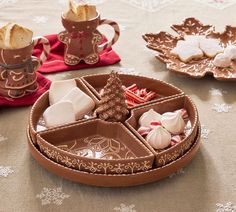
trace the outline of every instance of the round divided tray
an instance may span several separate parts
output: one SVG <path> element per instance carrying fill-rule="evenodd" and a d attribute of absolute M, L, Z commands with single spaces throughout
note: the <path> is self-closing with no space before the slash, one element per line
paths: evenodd
<path fill-rule="evenodd" d="M 185 165 L 191 160 L 199 146 L 199 120 L 197 110 L 192 100 L 179 89 L 169 84 L 159 80 L 138 76 L 119 74 L 123 85 L 128 86 L 135 83 L 139 87 L 144 87 L 159 93 L 154 100 L 129 108 L 130 113 L 128 119 L 123 123 L 111 123 L 99 119 L 92 113 L 81 120 L 62 126 L 47 129 L 44 124 L 42 117 L 43 112 L 49 105 L 48 92 L 42 95 L 33 106 L 30 115 L 28 134 L 30 150 L 33 156 L 45 167 L 49 170 L 59 175 L 77 182 L 94 185 L 103 186 L 125 186 L 142 184 L 158 180 L 170 174 Z M 181 136 L 181 141 L 175 145 L 161 151 L 154 150 L 137 132 L 138 120 L 142 113 L 150 109 L 150 107 L 160 113 L 169 112 L 185 108 L 188 114 L 187 124 L 184 132 Z M 76 79 L 77 86 L 94 100 L 97 106 L 100 99 L 99 90 L 104 87 L 109 76 L 107 73 L 100 75 L 92 75 L 86 76 L 81 79 Z M 118 184 L 112 183 L 111 179 L 106 185 L 106 180 L 96 180 L 97 176 L 104 176 L 121 179 L 128 176 L 137 176 L 135 181 L 122 182 L 122 180 L 118 180 Z M 154 179 L 149 178 L 149 173 L 153 173 Z M 90 176 L 87 182 L 85 177 L 88 173 Z"/>

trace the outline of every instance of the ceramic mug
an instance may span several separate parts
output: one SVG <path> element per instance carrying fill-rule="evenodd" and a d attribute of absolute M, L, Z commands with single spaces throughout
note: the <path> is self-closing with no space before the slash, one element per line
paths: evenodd
<path fill-rule="evenodd" d="M 31 44 L 25 47 L 16 49 L 4 49 L 0 48 L 0 96 L 11 98 L 19 98 L 31 93 L 35 92 L 37 89 L 37 77 L 35 72 L 42 64 L 45 61 L 50 50 L 50 46 L 49 42 L 46 38 L 42 37 L 36 37 L 32 40 Z M 43 44 L 43 48 L 42 52 L 39 58 L 32 56 L 33 47 L 39 44 Z"/>
<path fill-rule="evenodd" d="M 99 60 L 99 52 L 105 49 L 110 47 L 118 40 L 120 33 L 119 27 L 117 23 L 113 21 L 106 19 L 101 19 L 98 12 L 96 17 L 90 20 L 86 21 L 81 21 L 77 22 L 66 19 L 63 13 L 61 18 L 65 31 L 58 34 L 58 38 L 61 42 L 65 44 L 64 60 L 67 65 L 76 65 L 82 60 L 87 64 L 96 64 Z M 110 25 L 114 29 L 115 33 L 111 41 L 108 41 L 102 44 L 100 44 L 102 40 L 102 35 L 97 29 L 97 27 L 105 24 Z"/>

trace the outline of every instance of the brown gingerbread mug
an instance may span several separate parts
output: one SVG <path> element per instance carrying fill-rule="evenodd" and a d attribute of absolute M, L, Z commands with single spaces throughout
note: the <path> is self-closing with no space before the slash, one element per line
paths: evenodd
<path fill-rule="evenodd" d="M 37 89 L 37 77 L 35 72 L 42 64 L 45 61 L 50 50 L 50 46 L 49 42 L 46 38 L 42 37 L 37 37 L 32 40 L 31 44 L 25 47 L 17 49 L 4 49 L 0 48 L 0 95 L 9 98 L 19 98 L 31 93 L 35 92 Z M 32 56 L 32 52 L 35 45 L 42 44 L 43 46 L 43 50 L 39 58 Z"/>
<path fill-rule="evenodd" d="M 72 21 L 65 18 L 64 14 L 62 14 L 62 24 L 66 30 L 59 33 L 58 38 L 61 42 L 65 44 L 64 60 L 67 65 L 76 65 L 82 60 L 87 64 L 96 64 L 99 60 L 99 52 L 105 49 L 110 47 L 118 40 L 120 33 L 119 27 L 117 23 L 113 21 L 106 19 L 101 19 L 98 12 L 96 17 L 90 20 L 86 21 Z M 107 24 L 112 26 L 115 32 L 114 36 L 111 41 L 108 41 L 100 45 L 102 39 L 102 35 L 97 31 L 97 26 Z"/>

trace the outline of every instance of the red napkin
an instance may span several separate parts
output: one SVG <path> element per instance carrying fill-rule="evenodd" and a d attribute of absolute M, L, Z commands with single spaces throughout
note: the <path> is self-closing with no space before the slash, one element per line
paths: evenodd
<path fill-rule="evenodd" d="M 57 34 L 53 34 L 51 35 L 46 35 L 45 37 L 49 40 L 51 48 L 50 54 L 49 55 L 47 59 L 39 69 L 38 71 L 41 73 L 45 74 L 50 73 L 61 72 L 65 71 L 82 69 L 87 68 L 91 68 L 103 66 L 106 66 L 114 64 L 120 61 L 120 57 L 111 49 L 113 48 L 109 48 L 99 53 L 100 57 L 100 61 L 97 63 L 93 65 L 89 65 L 81 62 L 77 65 L 73 66 L 69 66 L 64 63 L 64 44 L 60 42 L 57 38 Z M 33 55 L 38 57 L 42 51 L 42 45 L 38 45 L 34 48 Z M 107 40 L 104 36 L 102 42 L 106 42 Z"/>
<path fill-rule="evenodd" d="M 50 80 L 49 80 L 39 73 L 36 72 L 37 76 L 38 87 L 37 91 L 24 97 L 17 99 L 7 98 L 0 96 L 0 106 L 13 106 L 11 107 L 26 106 L 31 105 L 45 92 L 49 89 L 51 82 Z"/>

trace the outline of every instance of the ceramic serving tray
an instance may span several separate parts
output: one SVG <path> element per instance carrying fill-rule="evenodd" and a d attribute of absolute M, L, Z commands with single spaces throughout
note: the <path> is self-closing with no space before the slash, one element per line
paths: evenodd
<path fill-rule="evenodd" d="M 69 180 L 79 183 L 96 186 L 105 187 L 122 187 L 135 186 L 149 183 L 158 181 L 168 176 L 177 171 L 188 164 L 193 158 L 196 154 L 199 148 L 200 144 L 200 126 L 194 143 L 188 151 L 184 155 L 172 162 L 162 167 L 154 168 L 148 171 L 131 174 L 102 174 L 90 173 L 69 168 L 60 164 L 55 162 L 42 154 L 33 142 L 28 129 L 27 132 L 29 149 L 33 157 L 37 160 L 39 164 L 49 171 L 57 175 Z"/>
<path fill-rule="evenodd" d="M 135 126 L 131 120 L 129 124 L 123 123 L 108 123 L 97 118 L 93 115 L 87 119 L 83 119 L 73 123 L 48 129 L 44 125 L 42 119 L 42 115 L 45 109 L 49 106 L 48 99 L 48 92 L 41 96 L 32 108 L 30 115 L 29 130 L 32 140 L 39 148 L 44 155 L 56 162 L 68 167 L 90 173 L 111 173 L 109 174 L 143 172 L 157 166 L 162 166 L 171 162 L 182 156 L 191 146 L 194 138 L 196 134 L 196 130 L 198 121 L 197 109 L 189 98 L 182 91 L 175 87 L 162 81 L 139 76 L 125 75 L 121 75 L 121 79 L 123 84 L 128 86 L 134 83 L 143 87 L 152 89 L 159 93 L 161 97 L 158 99 L 150 101 L 146 104 L 138 105 L 137 107 L 129 108 L 129 114 L 128 119 L 137 121 L 136 109 L 142 111 L 148 108 L 154 107 L 158 111 L 172 111 L 184 107 L 189 114 L 191 126 L 188 132 L 184 136 L 182 142 L 176 144 L 175 148 L 169 148 L 164 151 L 167 158 L 164 162 L 160 162 L 160 154 L 164 155 L 164 153 L 154 151 L 147 143 L 144 139 L 140 138 L 137 134 Z M 104 75 L 84 76 L 83 80 L 77 79 L 77 85 L 97 102 L 99 97 L 95 92 L 98 87 L 102 87 L 104 85 L 95 83 L 101 82 L 105 83 L 108 78 L 109 74 L 102 74 Z"/>
<path fill-rule="evenodd" d="M 175 24 L 170 27 L 179 35 L 175 36 L 166 32 L 162 31 L 158 33 L 148 33 L 142 36 L 147 43 L 147 47 L 156 51 L 157 51 L 156 58 L 162 62 L 166 64 L 167 69 L 174 72 L 187 75 L 194 78 L 201 78 L 208 74 L 213 76 L 215 79 L 219 80 L 236 81 L 236 61 L 233 61 L 231 67 L 223 68 L 217 67 L 213 65 L 213 59 L 211 58 L 203 57 L 197 60 L 193 60 L 187 63 L 182 62 L 179 58 L 169 53 L 176 45 L 179 40 L 183 40 L 185 35 L 205 35 L 206 37 L 219 39 L 222 47 L 226 47 L 228 44 L 232 44 L 236 45 L 236 27 L 230 26 L 226 26 L 224 31 L 220 33 L 215 31 L 214 26 L 210 25 L 206 25 L 202 23 L 198 20 L 194 18 L 187 18 L 180 24 Z"/>

